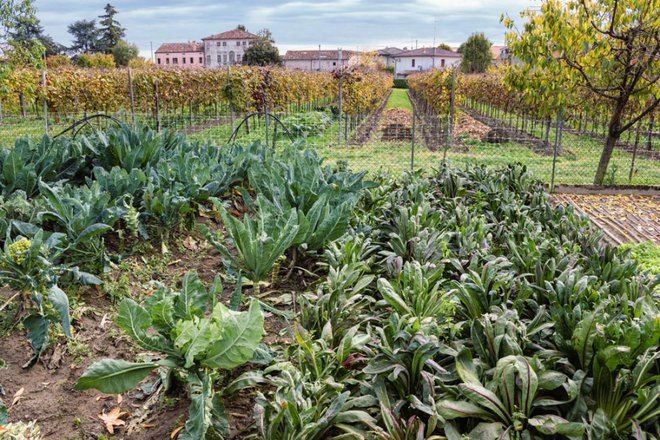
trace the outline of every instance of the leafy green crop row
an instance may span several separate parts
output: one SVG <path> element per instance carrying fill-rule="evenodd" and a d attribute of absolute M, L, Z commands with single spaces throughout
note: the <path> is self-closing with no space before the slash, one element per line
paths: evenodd
<path fill-rule="evenodd" d="M 592 231 L 587 220 L 568 209 L 551 207 L 540 183 L 533 180 L 523 167 L 513 166 L 493 171 L 481 167 L 463 171 L 443 168 L 431 179 L 412 174 L 399 181 L 383 177 L 356 205 L 349 233 L 327 246 L 319 263 L 325 275 L 299 299 L 300 315 L 290 331 L 297 342 L 280 354 L 273 365 L 244 377 L 243 385 L 261 385 L 255 405 L 256 438 L 285 439 L 366 438 L 397 439 L 496 439 L 591 438 L 595 439 L 658 438 L 660 434 L 660 375 L 658 283 L 617 249 L 603 245 L 600 235 Z"/>

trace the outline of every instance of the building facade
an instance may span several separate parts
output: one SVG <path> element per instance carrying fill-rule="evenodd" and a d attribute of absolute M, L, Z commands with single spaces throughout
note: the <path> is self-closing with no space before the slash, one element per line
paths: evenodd
<path fill-rule="evenodd" d="M 194 41 L 185 43 L 164 43 L 154 52 L 156 66 L 163 67 L 194 68 L 201 67 L 217 67 L 238 64 L 242 63 L 246 50 L 258 36 L 240 28 L 202 38 L 202 43 Z"/>
<path fill-rule="evenodd" d="M 209 36 L 202 39 L 205 59 L 205 66 L 212 68 L 237 64 L 241 64 L 246 50 L 258 36 L 240 28 L 237 28 L 233 30 Z"/>
<path fill-rule="evenodd" d="M 378 50 L 377 53 L 379 58 L 386 68 L 394 68 L 396 63 L 396 57 L 403 52 L 404 52 L 405 48 L 401 49 L 394 47 L 388 47 Z"/>
<path fill-rule="evenodd" d="M 202 43 L 192 41 L 187 43 L 164 43 L 155 52 L 156 66 L 163 67 L 197 68 L 204 67 L 204 52 Z"/>
<path fill-rule="evenodd" d="M 413 73 L 436 68 L 444 68 L 455 67 L 459 65 L 461 60 L 461 55 L 455 52 L 436 48 L 420 48 L 412 50 L 404 51 L 396 55 L 395 74 L 396 78 L 404 78 Z"/>
<path fill-rule="evenodd" d="M 355 51 L 345 50 L 341 50 L 341 60 L 339 50 L 288 50 L 283 58 L 284 67 L 290 69 L 310 71 L 332 71 L 340 67 L 350 66 L 358 60 L 360 53 Z"/>

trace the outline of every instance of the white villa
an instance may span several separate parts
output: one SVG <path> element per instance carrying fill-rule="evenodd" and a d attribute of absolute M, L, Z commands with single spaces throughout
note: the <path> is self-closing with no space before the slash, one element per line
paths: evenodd
<path fill-rule="evenodd" d="M 205 67 L 215 67 L 239 64 L 242 62 L 245 51 L 252 41 L 257 40 L 258 36 L 240 28 L 209 36 L 202 39 L 204 47 L 205 61 Z"/>
<path fill-rule="evenodd" d="M 235 29 L 203 38 L 201 42 L 192 41 L 185 43 L 163 43 L 155 52 L 155 63 L 160 67 L 192 68 L 203 67 L 218 67 L 242 63 L 246 48 L 259 36 L 246 31 L 242 26 Z"/>
<path fill-rule="evenodd" d="M 410 74 L 435 68 L 455 67 L 459 65 L 461 60 L 461 55 L 455 52 L 436 48 L 421 48 L 417 49 L 404 51 L 396 55 L 395 74 L 396 78 L 405 78 Z"/>
<path fill-rule="evenodd" d="M 341 50 L 341 61 L 339 58 L 339 50 L 288 50 L 283 58 L 284 68 L 311 71 L 332 71 L 338 68 L 353 65 L 360 56 L 360 52 L 345 50 Z"/>

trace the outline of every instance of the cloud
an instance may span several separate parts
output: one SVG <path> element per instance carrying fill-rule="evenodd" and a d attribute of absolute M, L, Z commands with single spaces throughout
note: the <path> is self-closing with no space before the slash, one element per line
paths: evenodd
<path fill-rule="evenodd" d="M 119 12 L 116 18 L 127 29 L 125 38 L 138 45 L 144 54 L 148 54 L 151 43 L 155 48 L 163 42 L 198 40 L 205 36 L 234 28 L 239 23 L 244 24 L 253 32 L 265 27 L 270 29 L 282 52 L 289 48 L 315 48 L 319 43 L 328 48 L 341 46 L 347 49 L 372 49 L 388 45 L 400 46 L 427 45 L 442 42 L 457 45 L 474 32 L 483 32 L 495 43 L 502 43 L 505 30 L 499 21 L 501 14 L 505 12 L 513 16 L 526 7 L 537 5 L 540 0 L 416 0 L 405 2 L 398 0 L 301 0 L 285 1 L 265 0 L 249 1 L 227 0 L 220 3 L 216 0 L 189 0 L 184 3 L 179 0 L 115 0 L 111 2 Z M 102 14 L 106 0 L 36 0 L 38 15 L 47 32 L 64 45 L 70 43 L 67 25 L 79 19 L 93 19 Z"/>

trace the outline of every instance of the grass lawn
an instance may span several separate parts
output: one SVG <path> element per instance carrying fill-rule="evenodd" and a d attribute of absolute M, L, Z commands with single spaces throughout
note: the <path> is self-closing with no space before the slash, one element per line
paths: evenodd
<path fill-rule="evenodd" d="M 403 89 L 393 88 L 390 96 L 386 105 L 385 109 L 397 108 L 401 108 L 406 109 L 412 111 L 412 106 L 407 93 L 408 91 L 407 89 Z"/>

